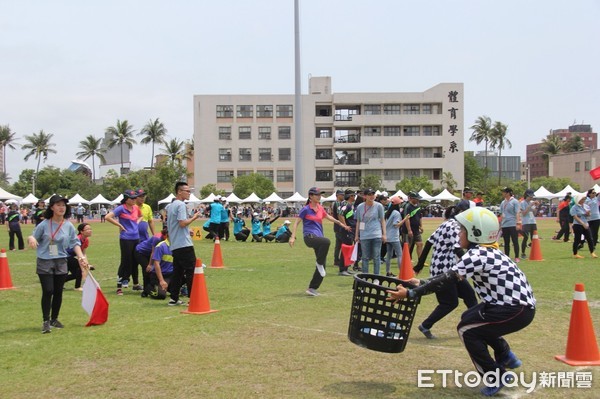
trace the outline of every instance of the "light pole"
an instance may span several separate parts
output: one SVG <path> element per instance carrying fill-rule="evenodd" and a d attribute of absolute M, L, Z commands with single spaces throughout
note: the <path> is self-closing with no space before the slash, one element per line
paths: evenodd
<path fill-rule="evenodd" d="M 35 195 L 35 177 L 36 177 L 34 173 L 31 178 L 32 184 L 32 194 Z"/>
<path fill-rule="evenodd" d="M 530 168 L 529 164 L 526 164 L 527 181 L 527 186 L 529 190 L 531 188 L 530 183 Z"/>

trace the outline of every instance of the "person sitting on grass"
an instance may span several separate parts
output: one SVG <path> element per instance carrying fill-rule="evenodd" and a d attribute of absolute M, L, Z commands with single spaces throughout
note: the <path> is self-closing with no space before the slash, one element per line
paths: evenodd
<path fill-rule="evenodd" d="M 466 310 L 463 314 L 457 328 L 458 333 L 479 373 L 493 380 L 486 379 L 481 392 L 487 396 L 495 395 L 508 381 L 510 374 L 505 375 L 507 368 L 512 369 L 521 366 L 522 362 L 512 351 L 504 335 L 521 330 L 530 324 L 534 318 L 536 302 L 532 289 L 524 273 L 518 268 L 517 264 L 498 248 L 497 242 L 499 227 L 498 218 L 490 211 L 481 207 L 473 207 L 455 216 L 457 221 L 461 225 L 459 240 L 461 247 L 467 251 L 447 272 L 423 281 L 414 278 L 409 281 L 415 288 L 407 289 L 398 284 L 395 290 L 388 290 L 388 300 L 396 302 L 407 297 L 411 298 L 439 291 L 461 279 L 470 277 L 482 302 Z M 488 346 L 494 350 L 494 358 L 489 354 Z M 501 378 L 493 378 L 494 373 Z"/>
<path fill-rule="evenodd" d="M 279 243 L 285 243 L 289 242 L 289 238 L 291 237 L 291 232 L 288 226 L 292 223 L 288 220 L 285 220 L 283 224 L 277 231 L 274 235 L 275 241 Z"/>

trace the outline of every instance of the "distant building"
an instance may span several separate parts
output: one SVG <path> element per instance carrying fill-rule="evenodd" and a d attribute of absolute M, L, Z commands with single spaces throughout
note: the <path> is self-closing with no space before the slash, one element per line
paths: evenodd
<path fill-rule="evenodd" d="M 499 156 L 499 154 L 493 151 L 488 151 L 487 160 L 487 167 L 489 171 L 487 176 L 489 180 L 498 179 L 500 172 L 502 175 L 502 179 L 517 181 L 521 179 L 521 160 L 519 156 Z M 486 163 L 485 151 L 482 151 L 474 153 L 474 157 L 478 165 L 484 170 Z"/>
<path fill-rule="evenodd" d="M 542 177 L 551 176 L 547 162 L 544 158 L 543 144 L 541 143 L 529 144 L 526 148 L 526 167 L 529 166 L 529 174 L 531 179 L 538 177 Z M 591 150 L 597 149 L 597 133 L 593 132 L 591 125 L 581 125 L 573 125 L 566 129 L 559 129 L 553 130 L 549 133 L 559 136 L 562 142 L 565 142 L 573 136 L 578 135 L 581 137 L 586 149 Z"/>
<path fill-rule="evenodd" d="M 590 171 L 600 165 L 600 150 L 596 149 L 588 151 L 567 153 L 551 156 L 549 162 L 549 175 L 553 177 L 562 178 L 569 178 L 575 183 L 580 185 L 580 189 L 583 191 L 587 190 L 599 181 L 592 180 Z"/>
<path fill-rule="evenodd" d="M 441 83 L 423 92 L 345 93 L 332 93 L 330 77 L 311 77 L 309 81 L 309 93 L 302 96 L 301 124 L 302 128 L 302 181 L 296 182 L 295 163 L 295 118 L 299 116 L 294 107 L 295 95 L 194 95 L 194 142 L 203 145 L 202 158 L 195 165 L 194 175 L 195 185 L 198 189 L 207 184 L 216 184 L 218 189 L 231 192 L 233 178 L 254 173 L 261 174 L 271 180 L 280 196 L 291 196 L 298 186 L 304 196 L 310 186 L 317 186 L 329 193 L 336 188 L 358 188 L 362 177 L 373 175 L 381 178 L 384 188 L 393 189 L 396 183 L 405 178 L 424 176 L 432 182 L 434 187 L 440 188 L 443 173 L 450 172 L 460 188 L 464 185 L 464 92 L 462 83 Z"/>
<path fill-rule="evenodd" d="M 91 179 L 92 177 L 92 170 L 91 168 L 86 162 L 78 160 L 73 160 L 72 159 L 71 164 L 68 168 L 68 170 L 75 172 L 81 173 L 85 175 L 89 178 Z"/>
<path fill-rule="evenodd" d="M 102 148 L 106 150 L 104 154 L 105 162 L 101 163 L 99 169 L 99 177 L 104 177 L 109 170 L 113 169 L 120 175 L 129 173 L 131 167 L 130 156 L 130 149 L 126 144 L 124 145 L 118 144 L 109 149 L 108 147 L 111 137 L 110 133 L 105 133 L 105 136 L 102 140 Z M 121 170 L 121 162 L 123 162 L 123 170 Z"/>

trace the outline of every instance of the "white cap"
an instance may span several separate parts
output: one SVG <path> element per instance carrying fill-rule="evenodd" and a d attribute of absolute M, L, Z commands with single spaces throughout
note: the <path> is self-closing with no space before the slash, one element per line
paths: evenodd
<path fill-rule="evenodd" d="M 242 214 L 242 212 L 243 211 L 239 210 L 235 213 L 238 214 Z"/>
<path fill-rule="evenodd" d="M 256 211 L 255 213 L 254 211 L 253 216 L 258 216 L 259 215 Z"/>
<path fill-rule="evenodd" d="M 286 220 L 285 219 L 284 224 L 290 224 L 292 223 L 288 220 Z"/>
<path fill-rule="evenodd" d="M 215 198 L 215 200 L 221 200 L 222 196 L 221 198 L 221 195 L 216 195 Z"/>

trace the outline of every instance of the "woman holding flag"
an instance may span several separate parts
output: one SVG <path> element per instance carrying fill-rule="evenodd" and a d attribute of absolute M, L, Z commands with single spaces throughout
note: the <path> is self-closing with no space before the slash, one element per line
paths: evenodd
<path fill-rule="evenodd" d="M 63 324 L 58 319 L 62 301 L 63 290 L 68 268 L 67 267 L 68 248 L 72 248 L 81 267 L 87 269 L 88 263 L 81 249 L 75 228 L 68 220 L 71 215 L 71 210 L 67 199 L 59 195 L 53 195 L 49 201 L 49 205 L 44 214 L 44 220 L 36 226 L 31 236 L 28 237 L 28 243 L 31 248 L 37 250 L 37 271 L 42 289 L 42 311 L 43 319 L 42 334 L 50 333 L 52 328 L 64 328 Z"/>

